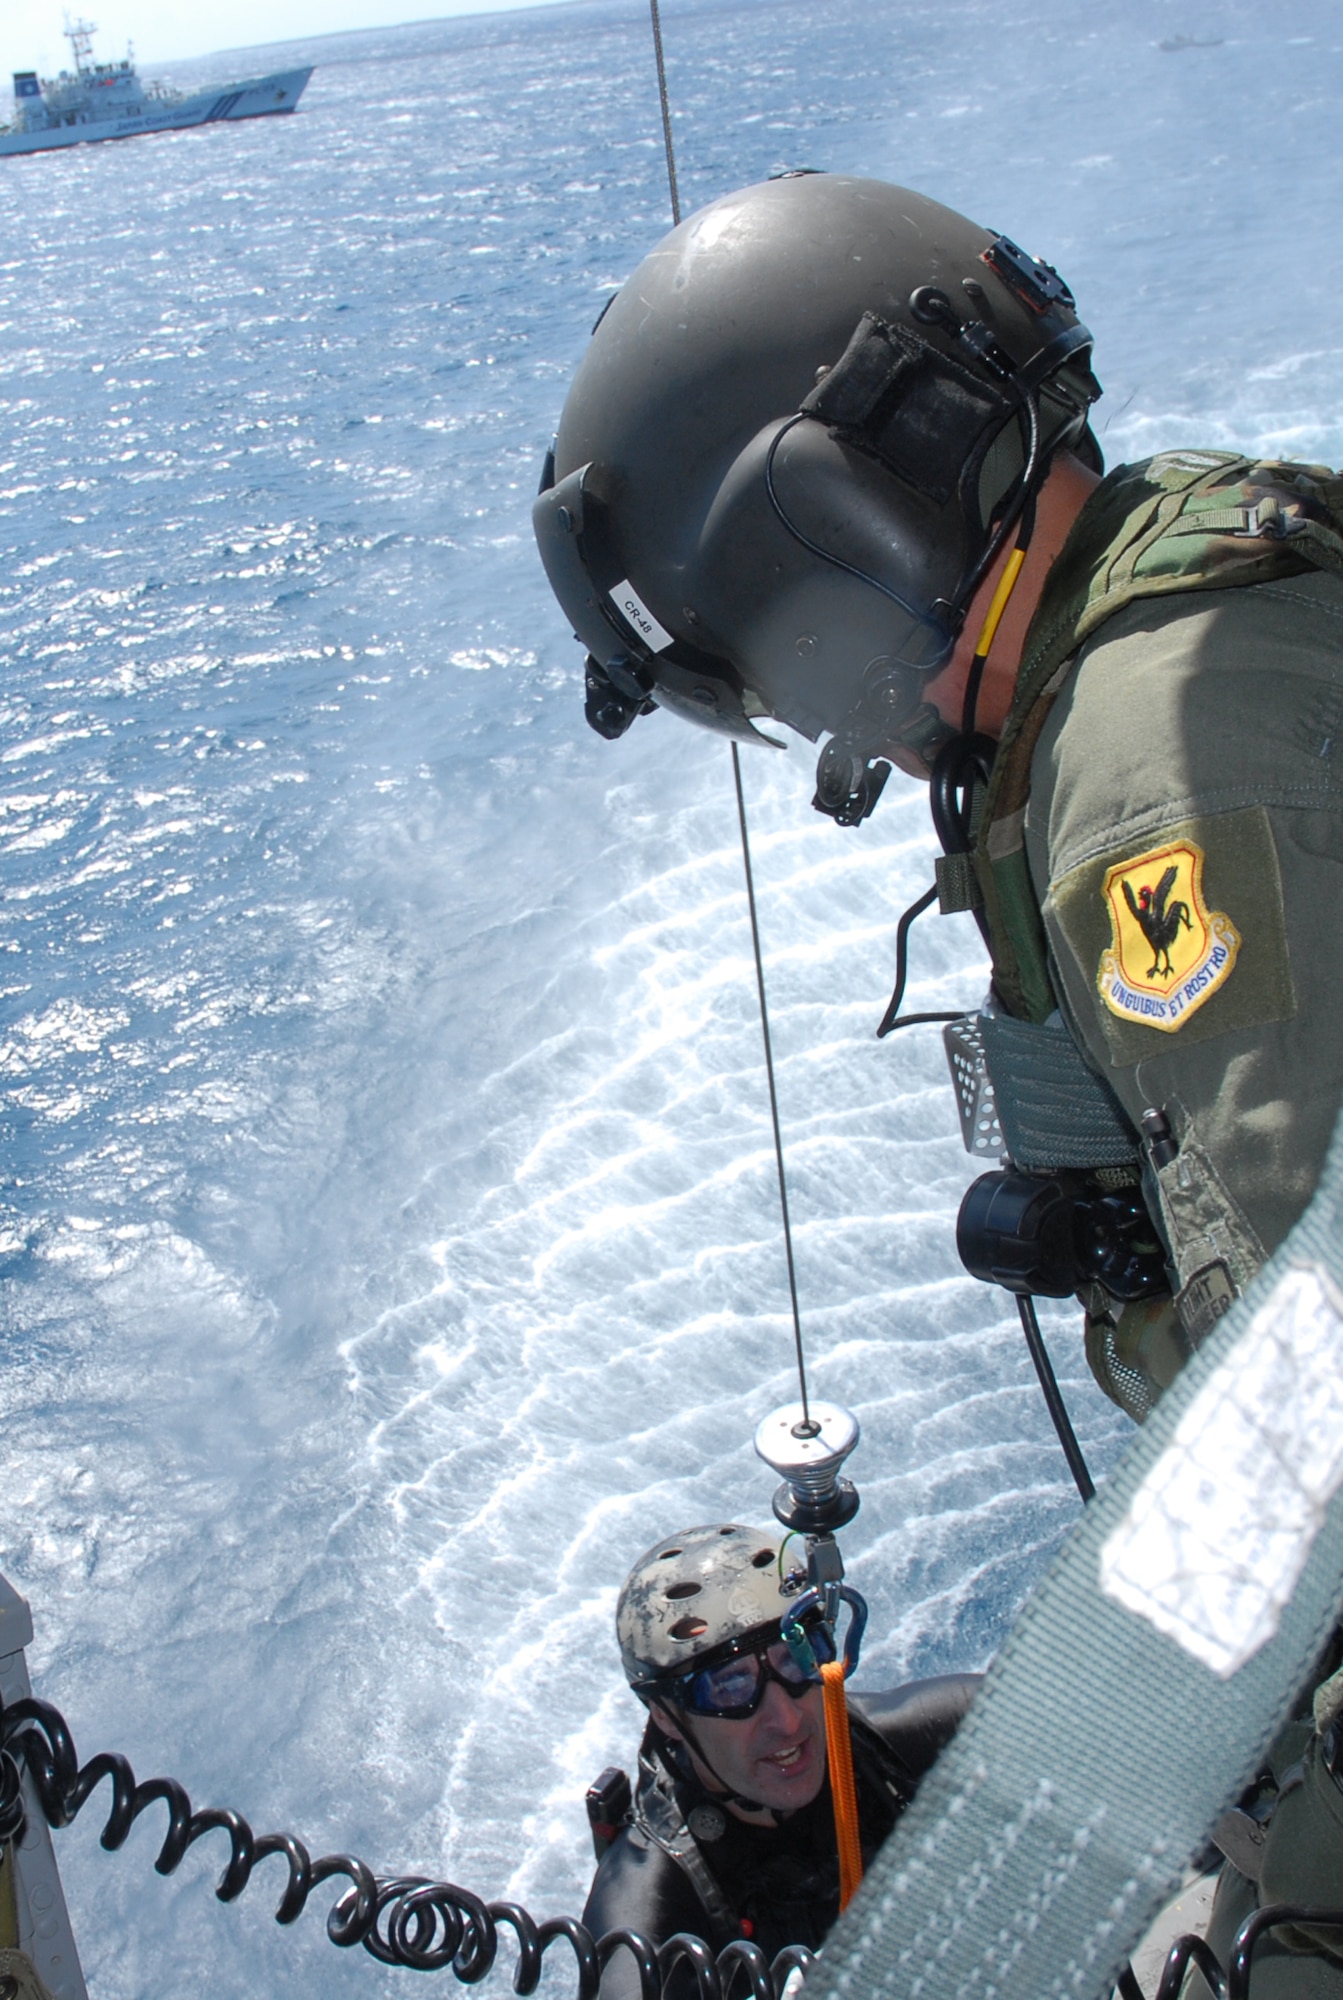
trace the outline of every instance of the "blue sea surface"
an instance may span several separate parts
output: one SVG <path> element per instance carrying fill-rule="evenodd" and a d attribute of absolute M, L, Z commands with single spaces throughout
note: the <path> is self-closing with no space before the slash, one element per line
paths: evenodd
<path fill-rule="evenodd" d="M 177 67 L 179 83 L 317 62 L 297 116 L 0 162 L 0 846 L 3 1072 L 0 1566 L 33 1603 L 38 1690 L 66 1710 L 83 1755 L 109 1747 L 268 1828 L 554 1912 L 579 1908 L 589 1872 L 582 1789 L 637 1737 L 609 1631 L 619 1579 L 656 1535 L 699 1520 L 767 1518 L 772 1481 L 750 1450 L 757 1420 L 795 1392 L 783 1260 L 730 766 L 722 744 L 657 715 L 609 746 L 582 725 L 581 660 L 539 574 L 528 519 L 540 461 L 593 318 L 669 221 L 650 33 L 639 0 L 586 3 L 251 50 Z M 1097 335 L 1101 436 L 1111 463 L 1169 444 L 1237 445 L 1343 460 L 1337 132 L 1342 31 L 1328 0 L 1120 0 L 1103 11 L 1052 0 L 663 0 L 669 79 L 686 207 L 785 165 L 879 173 L 957 204 L 1061 267 Z M 920 790 L 897 779 L 866 826 L 843 833 L 811 813 L 811 749 L 745 759 L 812 1389 L 860 1413 L 851 1573 L 873 1602 L 865 1684 L 985 1663 L 1078 1508 L 1007 1299 L 959 1271 L 952 1220 L 969 1177 L 936 1029 L 876 1041 L 901 910 L 931 879 L 932 843 Z M 161 1881 L 157 1809 L 108 1857 L 96 1799 L 57 1844 L 90 1986 L 98 2000 L 406 1993 L 417 1978 L 326 1942 L 321 1897 L 291 1931 L 270 1921 L 281 1878 L 270 1863 L 237 1908 L 216 1904 L 217 1836 Z M 915 932 L 912 1005 L 972 1005 L 987 971 L 971 920 L 928 917 Z M 1114 1463 L 1129 1426 L 1089 1385 L 1072 1308 L 1047 1321 L 1065 1392 L 1096 1471 Z"/>

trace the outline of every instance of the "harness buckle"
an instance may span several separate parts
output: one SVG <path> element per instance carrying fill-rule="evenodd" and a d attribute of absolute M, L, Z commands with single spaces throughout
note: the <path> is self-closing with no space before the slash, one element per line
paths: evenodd
<path fill-rule="evenodd" d="M 1275 493 L 1266 493 L 1243 511 L 1245 525 L 1232 531 L 1237 538 L 1256 538 L 1284 540 L 1305 530 L 1308 521 L 1290 500 L 1285 507 L 1279 495 Z"/>

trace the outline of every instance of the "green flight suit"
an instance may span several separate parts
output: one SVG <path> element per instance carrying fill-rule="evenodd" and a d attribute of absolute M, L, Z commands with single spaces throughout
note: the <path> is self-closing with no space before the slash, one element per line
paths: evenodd
<path fill-rule="evenodd" d="M 1051 710 L 1033 757 L 1025 833 L 1027 859 L 1041 902 L 1057 997 L 1071 1033 L 1136 1125 L 1150 1106 L 1166 1112 L 1181 1150 L 1158 1176 L 1162 1222 L 1182 1287 L 1212 1288 L 1212 1305 L 1244 1287 L 1301 1213 L 1313 1192 L 1343 1096 L 1343 1038 L 1338 1022 L 1343 970 L 1343 578 L 1315 572 L 1250 587 L 1139 601 L 1114 614 L 1085 648 Z M 1103 889 L 1107 876 L 1184 843 L 1204 857 L 1198 880 L 1207 912 L 1227 918 L 1239 945 L 1219 984 L 1171 1025 L 1154 1026 L 1115 1011 L 1101 992 L 1102 964 L 1114 941 L 1115 918 Z M 1154 1360 L 1156 1386 L 1165 1387 L 1181 1358 L 1179 1331 L 1168 1332 L 1168 1361 Z M 1197 1296 L 1181 1294 L 1190 1337 L 1202 1337 Z"/>
<path fill-rule="evenodd" d="M 1136 1134 L 1149 1108 L 1169 1121 L 1174 1158 L 1142 1157 L 1150 1207 L 1165 1232 L 1177 1299 L 1124 1308 L 1094 1287 L 1088 1303 L 1087 1357 L 1104 1390 L 1139 1420 L 1295 1221 L 1312 1193 L 1343 1092 L 1343 1046 L 1331 1030 L 1340 836 L 1340 747 L 1343 743 L 1343 479 L 1326 469 L 1184 450 L 1112 472 L 1083 507 L 1049 575 L 1029 633 L 974 841 L 973 878 L 991 946 L 995 994 L 1005 1014 L 1038 1027 L 1059 1013 L 1078 1052 L 1078 1114 L 1101 1078 Z M 1000 1105 L 1012 1098 L 1012 1075 L 993 1078 Z"/>
<path fill-rule="evenodd" d="M 1074 647 L 1067 643 L 1091 556 L 1085 512 L 1072 544 L 1071 610 L 1037 616 L 1034 681 L 1014 711 L 981 836 L 980 867 L 1012 1011 L 1040 1021 L 1054 1001 L 1073 1039 L 1137 1128 L 1149 1107 L 1168 1117 L 1179 1152 L 1149 1179 L 1180 1286 L 1177 1305 L 1131 1308 L 1102 1340 L 1089 1320 L 1087 1352 L 1103 1388 L 1140 1418 L 1233 1294 L 1246 1285 L 1310 1201 L 1343 1100 L 1343 578 L 1336 563 L 1218 589 L 1209 575 L 1118 604 Z M 1267 1836 L 1238 1821 L 1243 1872 L 1225 1867 L 1208 1935 L 1224 1965 L 1239 1923 L 1261 1902 L 1343 1906 L 1343 1756 L 1324 1731 L 1343 1722 L 1343 1675 L 1317 1691 L 1315 1720 L 1289 1725 L 1274 1752 L 1262 1796 Z M 1343 1931 L 1275 1934 L 1256 1953 L 1253 1992 L 1261 2000 L 1343 2000 Z M 1111 513 L 1109 555 L 1137 546 Z M 1030 900 L 1044 935 L 1032 958 Z M 1033 891 L 1010 871 L 1022 852 Z"/>

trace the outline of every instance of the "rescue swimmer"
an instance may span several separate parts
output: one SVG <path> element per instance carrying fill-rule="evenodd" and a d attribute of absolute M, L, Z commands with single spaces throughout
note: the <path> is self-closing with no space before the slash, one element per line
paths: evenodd
<path fill-rule="evenodd" d="M 771 1963 L 787 1944 L 819 1948 L 840 1910 L 840 1870 L 820 1683 L 791 1654 L 781 1623 L 806 1586 L 806 1570 L 787 1563 L 779 1534 L 736 1524 L 712 1524 L 662 1538 L 635 1563 L 619 1595 L 615 1629 L 625 1676 L 647 1712 L 632 1803 L 600 1861 L 582 1920 L 595 1937 L 630 1928 L 660 1946 L 680 1932 L 704 1938 L 718 1951 L 738 1937 L 757 1944 Z M 846 1696 L 862 1859 L 868 1864 L 967 1711 L 981 1677 L 958 1673 L 926 1680 L 883 1694 Z M 639 1970 L 628 1952 L 616 1952 L 602 1975 L 602 2000 L 639 2000 Z M 834 1658 L 834 1643 L 823 1622 L 811 1619 L 807 1638 L 821 1661 Z M 689 1968 L 681 1968 L 687 1994 L 695 1989 Z"/>

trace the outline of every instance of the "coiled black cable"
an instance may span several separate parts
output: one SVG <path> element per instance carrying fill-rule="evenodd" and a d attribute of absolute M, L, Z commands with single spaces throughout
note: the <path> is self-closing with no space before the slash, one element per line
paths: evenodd
<path fill-rule="evenodd" d="M 239 1897 L 260 1861 L 281 1855 L 289 1872 L 274 1917 L 287 1926 L 302 1913 L 313 1891 L 330 1879 L 345 1878 L 349 1885 L 327 1912 L 326 1933 L 338 1947 L 361 1945 L 382 1963 L 428 1972 L 451 1970 L 461 1983 L 474 1984 L 488 1975 L 499 1955 L 501 1928 L 517 1944 L 512 1989 L 522 1997 L 536 1992 L 546 1950 L 562 1939 L 574 1953 L 577 1977 L 576 2000 L 596 2000 L 603 1968 L 620 1949 L 634 1956 L 643 2000 L 659 2000 L 669 1980 L 683 1963 L 695 1974 L 696 2000 L 728 2000 L 739 1988 L 753 2000 L 779 2000 L 789 1975 L 810 1968 L 814 1956 L 802 1946 L 787 1946 L 771 1963 L 753 1942 L 735 1939 L 717 1954 L 701 1938 L 680 1933 L 659 1946 L 634 1930 L 617 1929 L 596 1940 L 579 1920 L 562 1916 L 537 1923 L 518 1903 L 487 1902 L 457 1885 L 418 1876 L 377 1877 L 364 1861 L 342 1853 L 314 1859 L 292 1833 L 255 1834 L 243 1815 L 231 1809 L 194 1810 L 184 1786 L 169 1777 L 138 1782 L 126 1757 L 102 1752 L 81 1769 L 71 1730 L 55 1706 L 32 1697 L 0 1706 L 0 1841 L 21 1840 L 24 1821 L 19 1767 L 28 1768 L 45 1818 L 54 1827 L 69 1826 L 104 1779 L 111 1784 L 111 1806 L 99 1841 L 108 1852 L 121 1848 L 139 1816 L 159 1800 L 168 1808 L 168 1828 L 153 1866 L 162 1875 L 173 1873 L 195 1842 L 216 1831 L 227 1834 L 230 1852 L 214 1894 L 224 1903 Z"/>
<path fill-rule="evenodd" d="M 112 1806 L 99 1841 L 110 1852 L 122 1847 L 139 1815 L 160 1799 L 169 1807 L 169 1829 L 153 1866 L 163 1876 L 172 1873 L 195 1842 L 214 1830 L 228 1833 L 231 1854 L 214 1893 L 224 1903 L 238 1898 L 259 1861 L 283 1854 L 290 1874 L 274 1916 L 281 1925 L 296 1921 L 313 1890 L 335 1876 L 351 1882 L 328 1913 L 326 1929 L 333 1943 L 345 1947 L 361 1944 L 381 1963 L 428 1972 L 450 1971 L 466 1985 L 482 1981 L 498 1962 L 501 1928 L 509 1930 L 518 1950 L 511 1986 L 524 1999 L 538 1989 L 546 1950 L 561 1938 L 573 1951 L 577 1975 L 576 2000 L 597 2000 L 602 1970 L 616 1953 L 626 1949 L 636 1961 L 642 2000 L 660 2000 L 674 1974 L 686 1964 L 694 1975 L 697 2000 L 732 2000 L 739 1986 L 750 2000 L 782 2000 L 783 1988 L 795 1970 L 805 1976 L 816 1960 L 808 1948 L 790 1944 L 769 1961 L 755 1943 L 738 1938 L 718 1952 L 697 1936 L 679 1933 L 659 1946 L 637 1931 L 619 1927 L 596 1940 L 579 1920 L 563 1916 L 538 1923 L 518 1903 L 486 1902 L 459 1886 L 418 1876 L 377 1877 L 363 1860 L 336 1854 L 312 1861 L 304 1844 L 291 1834 L 256 1836 L 242 1815 L 230 1809 L 193 1810 L 184 1786 L 169 1778 L 138 1783 L 126 1757 L 103 1752 L 80 1769 L 70 1729 L 57 1708 L 33 1697 L 0 1706 L 0 1844 L 20 1843 L 25 1829 L 20 1767 L 27 1766 L 46 1819 L 56 1828 L 70 1824 L 104 1778 L 112 1784 Z M 1279 1904 L 1253 1910 L 1237 1932 L 1225 1970 L 1204 1938 L 1188 1933 L 1172 1941 L 1154 2000 L 1177 2000 L 1189 1968 L 1196 1965 L 1218 2000 L 1253 2000 L 1252 1960 L 1259 1939 L 1287 1925 L 1343 1931 L 1343 1910 Z M 1116 1983 L 1120 2000 L 1145 2000 L 1131 1967 L 1125 1964 Z"/>

